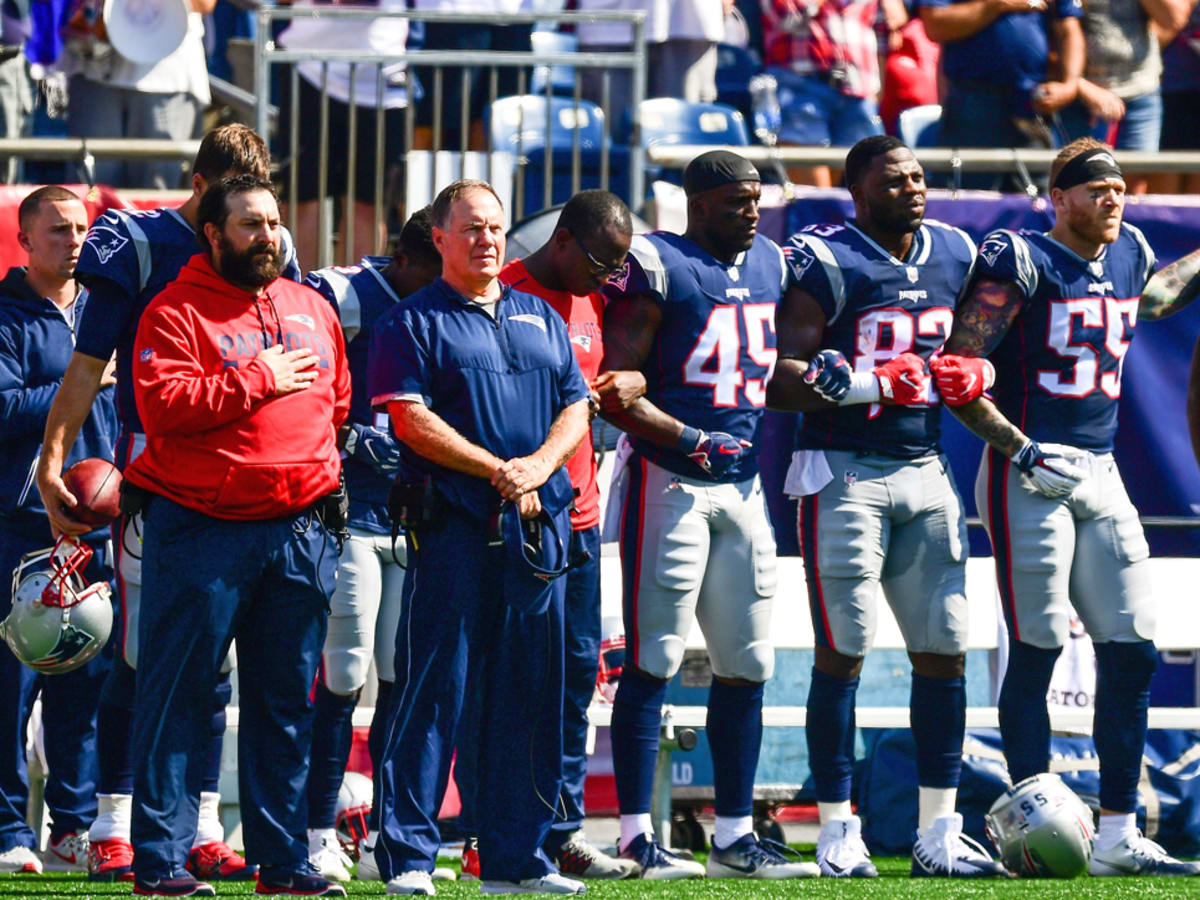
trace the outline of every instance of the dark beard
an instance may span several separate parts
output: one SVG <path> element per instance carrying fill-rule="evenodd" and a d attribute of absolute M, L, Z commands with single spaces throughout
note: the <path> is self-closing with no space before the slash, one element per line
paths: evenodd
<path fill-rule="evenodd" d="M 273 249 L 269 243 L 263 242 L 255 244 L 241 252 L 235 250 L 223 234 L 220 239 L 221 259 L 217 268 L 222 277 L 236 285 L 258 289 L 268 284 L 280 276 L 284 262 L 282 247 Z"/>

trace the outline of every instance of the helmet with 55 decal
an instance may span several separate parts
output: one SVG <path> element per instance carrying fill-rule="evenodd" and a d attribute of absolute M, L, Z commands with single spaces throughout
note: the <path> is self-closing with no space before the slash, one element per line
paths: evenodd
<path fill-rule="evenodd" d="M 94 555 L 90 546 L 63 535 L 54 546 L 25 554 L 12 574 L 12 609 L 0 626 L 0 633 L 14 654 L 22 663 L 44 674 L 60 674 L 79 668 L 97 655 L 108 641 L 113 622 L 110 586 L 105 582 L 89 585 L 82 575 Z"/>
<path fill-rule="evenodd" d="M 1006 868 L 1014 874 L 1026 877 L 1072 878 L 1087 871 L 1093 847 L 1094 837 L 1092 813 L 1079 797 L 1065 785 L 1057 774 L 1043 773 L 1025 779 L 1012 787 L 997 799 L 985 818 L 987 834 L 995 845 Z"/>

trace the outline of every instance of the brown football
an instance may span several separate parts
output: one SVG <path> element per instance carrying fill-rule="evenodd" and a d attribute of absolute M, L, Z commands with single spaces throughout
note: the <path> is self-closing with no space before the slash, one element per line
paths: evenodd
<path fill-rule="evenodd" d="M 119 503 L 122 475 L 113 462 L 100 458 L 86 458 L 75 463 L 64 472 L 63 480 L 67 488 L 77 499 L 77 505 L 67 510 L 68 514 L 79 521 L 94 527 L 99 527 L 109 524 L 120 515 Z"/>

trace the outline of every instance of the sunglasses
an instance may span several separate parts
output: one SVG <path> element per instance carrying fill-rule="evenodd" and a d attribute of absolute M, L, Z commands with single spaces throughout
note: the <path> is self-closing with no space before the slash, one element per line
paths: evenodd
<path fill-rule="evenodd" d="M 591 252 L 580 238 L 574 232 L 570 232 L 572 236 L 592 267 L 592 275 L 597 278 L 605 278 L 610 277 L 620 271 L 625 265 L 624 260 L 615 264 L 610 264 L 602 262 Z"/>

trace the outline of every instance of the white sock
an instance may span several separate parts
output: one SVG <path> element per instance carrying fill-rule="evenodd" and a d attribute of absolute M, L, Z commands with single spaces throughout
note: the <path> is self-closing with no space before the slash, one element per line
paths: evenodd
<path fill-rule="evenodd" d="M 822 826 L 831 821 L 847 820 L 853 816 L 851 802 L 848 800 L 833 802 L 818 802 L 819 819 Z"/>
<path fill-rule="evenodd" d="M 98 813 L 88 832 L 89 841 L 97 842 L 117 838 L 128 841 L 130 837 L 132 796 L 123 794 L 97 794 Z"/>
<path fill-rule="evenodd" d="M 737 817 L 723 816 L 717 815 L 715 821 L 715 826 L 713 842 L 716 847 L 727 848 L 743 836 L 753 832 L 753 818 L 749 815 Z"/>
<path fill-rule="evenodd" d="M 1104 851 L 1112 849 L 1126 836 L 1132 837 L 1136 832 L 1136 812 L 1120 814 L 1102 814 L 1099 818 L 1099 826 L 1096 838 L 1096 849 Z"/>
<path fill-rule="evenodd" d="M 623 813 L 620 817 L 620 826 L 621 832 L 620 847 L 623 851 L 634 840 L 642 834 L 653 835 L 652 819 L 649 813 L 627 815 Z"/>
<path fill-rule="evenodd" d="M 957 788 L 942 788 L 919 786 L 919 829 L 929 829 L 937 819 L 952 815 L 955 811 Z"/>
<path fill-rule="evenodd" d="M 201 792 L 196 833 L 193 843 L 193 849 L 209 843 L 224 841 L 224 830 L 220 820 L 219 814 L 220 794 L 215 792 Z"/>

